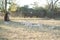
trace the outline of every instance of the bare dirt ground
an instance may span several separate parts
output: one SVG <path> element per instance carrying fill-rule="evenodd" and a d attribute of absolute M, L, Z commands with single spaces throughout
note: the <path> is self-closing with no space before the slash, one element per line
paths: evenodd
<path fill-rule="evenodd" d="M 0 20 L 0 40 L 60 40 L 60 25 L 59 27 L 60 21 L 58 20 L 42 20 L 38 19 L 38 20 L 34 18 L 35 19 L 27 19 L 29 20 L 21 18 L 18 20 L 14 20 L 10 19 L 13 20 L 7 23 L 7 24 L 2 20 Z M 25 25 L 20 23 L 22 22 L 28 22 L 35 23 L 39 24 L 37 23 L 41 24 L 45 24 L 43 28 L 42 29 L 38 27 L 33 26 L 33 27 L 28 26 L 30 27 L 26 26 L 23 26 Z M 52 29 L 53 28 L 49 28 L 47 27 L 52 27 L 52 26 L 56 27 Z M 21 20 L 20 21 L 20 19 L 21 19 Z M 48 25 L 50 26 L 47 26 Z"/>

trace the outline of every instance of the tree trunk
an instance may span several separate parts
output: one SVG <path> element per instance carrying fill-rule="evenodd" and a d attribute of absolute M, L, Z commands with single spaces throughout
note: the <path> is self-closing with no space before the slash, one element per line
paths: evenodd
<path fill-rule="evenodd" d="M 6 12 L 4 17 L 4 21 L 11 21 L 9 20 L 9 16 L 8 12 Z"/>
<path fill-rule="evenodd" d="M 5 0 L 5 12 L 4 21 L 9 21 L 9 12 L 7 12 L 7 0 Z"/>

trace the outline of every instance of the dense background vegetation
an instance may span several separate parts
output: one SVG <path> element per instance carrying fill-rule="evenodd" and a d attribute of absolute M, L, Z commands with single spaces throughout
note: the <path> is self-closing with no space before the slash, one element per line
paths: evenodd
<path fill-rule="evenodd" d="M 41 7 L 39 7 L 37 2 L 34 2 L 34 4 L 31 4 L 34 6 L 31 8 L 29 8 L 29 5 L 25 5 L 21 7 L 19 6 L 11 0 L 9 0 L 11 1 L 7 0 L 7 4 L 9 4 L 10 5 L 8 9 L 7 9 L 9 12 L 11 16 L 16 17 L 33 17 L 40 18 L 40 17 L 44 18 L 48 17 L 46 18 L 59 18 L 60 16 L 60 7 L 56 6 L 59 5 L 56 3 L 59 3 L 60 5 L 60 2 L 57 2 L 60 0 L 49 0 L 52 2 L 50 2 L 47 0 L 46 0 L 47 2 L 47 6 L 46 4 L 45 8 Z M 3 12 L 4 12 L 5 8 L 4 7 L 4 2 L 2 0 L 0 3 L 0 11 Z M 3 13 L 0 13 L 1 14 L 3 15 Z M 7 7 L 7 6 L 6 5 L 6 7 Z"/>

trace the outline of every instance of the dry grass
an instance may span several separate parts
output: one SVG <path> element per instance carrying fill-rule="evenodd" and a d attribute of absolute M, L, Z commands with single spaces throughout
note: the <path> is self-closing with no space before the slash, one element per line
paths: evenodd
<path fill-rule="evenodd" d="M 54 26 L 60 26 L 60 20 L 49 19 L 39 18 L 21 18 L 17 17 L 19 18 L 9 18 L 12 20 L 18 22 L 27 22 L 36 23 L 49 25 L 54 25 L 52 26 L 56 25 Z"/>
<path fill-rule="evenodd" d="M 22 25 L 21 26 L 21 22 L 26 22 L 39 23 L 49 25 L 59 25 L 60 23 L 60 21 L 52 20 L 33 20 L 29 19 L 31 20 L 23 19 L 19 20 L 21 19 L 17 20 L 13 20 L 10 22 L 8 23 L 10 24 L 5 24 L 3 20 L 0 20 L 0 40 L 60 40 L 60 29 L 56 28 L 55 29 L 51 29 L 51 30 L 47 28 L 47 27 L 46 25 L 43 29 L 35 28 L 36 27 L 30 28 L 26 26 Z M 60 26 L 55 26 L 58 27 L 60 28 Z"/>

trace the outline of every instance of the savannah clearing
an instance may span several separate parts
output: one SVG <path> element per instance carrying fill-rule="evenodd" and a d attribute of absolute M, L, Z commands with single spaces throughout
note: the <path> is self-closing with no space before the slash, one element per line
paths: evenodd
<path fill-rule="evenodd" d="M 60 40 L 60 25 L 59 27 L 60 21 L 56 20 L 45 20 L 41 19 L 37 18 L 39 19 L 33 18 L 19 18 L 21 19 L 17 18 L 16 17 L 16 21 L 15 18 L 11 18 L 11 21 L 7 22 L 9 23 L 5 23 L 1 18 L 0 23 L 0 40 Z M 27 24 L 26 26 L 25 23 L 26 22 L 31 23 L 33 25 L 40 24 L 40 26 L 31 26 Z M 14 19 L 14 20 L 13 21 L 13 19 Z M 28 26 L 27 27 L 27 25 L 28 25 Z M 41 27 L 41 25 L 42 25 L 42 26 Z"/>

